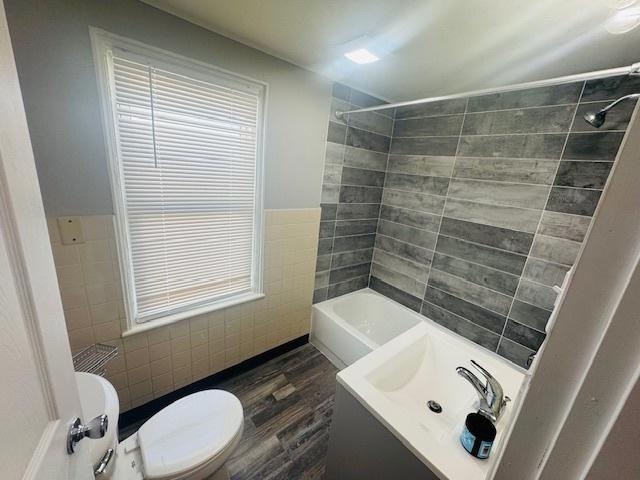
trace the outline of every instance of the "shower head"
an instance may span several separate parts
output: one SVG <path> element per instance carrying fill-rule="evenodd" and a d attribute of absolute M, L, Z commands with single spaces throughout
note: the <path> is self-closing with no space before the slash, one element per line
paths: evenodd
<path fill-rule="evenodd" d="M 588 113 L 584 115 L 584 120 L 588 123 L 597 128 L 601 127 L 604 123 L 606 118 L 606 111 L 602 110 L 596 113 L 592 112 L 588 112 Z"/>
<path fill-rule="evenodd" d="M 635 99 L 640 98 L 640 93 L 633 94 L 627 95 L 620 98 L 603 108 L 597 112 L 589 112 L 584 115 L 584 120 L 591 125 L 597 128 L 599 128 L 605 123 L 606 115 L 608 111 L 619 103 L 625 100 Z"/>

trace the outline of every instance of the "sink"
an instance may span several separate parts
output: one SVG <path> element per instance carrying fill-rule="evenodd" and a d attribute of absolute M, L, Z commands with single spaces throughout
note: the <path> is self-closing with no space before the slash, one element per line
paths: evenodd
<path fill-rule="evenodd" d="M 518 397 L 527 376 L 525 372 L 496 355 L 449 331 L 430 321 L 425 321 L 372 352 L 338 374 L 338 381 L 374 416 L 384 425 L 435 474 L 441 479 L 487 479 L 501 448 L 501 441 L 510 424 Z M 496 425 L 498 432 L 491 456 L 488 460 L 479 460 L 469 455 L 460 445 L 459 436 L 467 414 L 478 409 L 479 404 L 476 392 L 455 370 L 457 366 L 469 366 L 472 358 L 493 374 L 503 387 L 505 395 L 514 400 L 507 407 Z M 431 399 L 442 406 L 442 413 L 432 412 L 427 405 Z"/>

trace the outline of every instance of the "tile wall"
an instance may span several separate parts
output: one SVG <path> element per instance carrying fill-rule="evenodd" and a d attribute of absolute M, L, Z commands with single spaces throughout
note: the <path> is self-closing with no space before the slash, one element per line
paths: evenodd
<path fill-rule="evenodd" d="M 396 109 L 368 286 L 522 366 L 544 340 L 544 330 L 556 296 L 551 287 L 560 284 L 566 272 L 575 261 L 618 150 L 635 104 L 628 102 L 611 111 L 604 126 L 598 130 L 585 123 L 581 116 L 631 92 L 640 91 L 640 78 L 616 77 L 598 80 L 432 103 Z"/>
<path fill-rule="evenodd" d="M 96 342 L 118 345 L 119 356 L 108 365 L 107 377 L 117 389 L 123 411 L 137 406 L 309 332 L 310 313 L 319 227 L 320 208 L 288 210 L 267 210 L 265 222 L 265 256 L 264 279 L 265 298 L 260 300 L 178 322 L 174 324 L 124 338 L 120 336 L 126 325 L 117 263 L 112 216 L 80 216 L 85 242 L 77 245 L 62 245 L 55 218 L 48 219 L 52 247 L 72 352 Z"/>
<path fill-rule="evenodd" d="M 366 287 L 368 283 L 387 160 L 393 125 L 392 115 L 375 113 L 358 114 L 344 120 L 335 118 L 335 112 L 382 104 L 384 101 L 339 84 L 334 84 L 327 140 L 321 202 L 322 211 L 314 296 L 314 303 Z"/>

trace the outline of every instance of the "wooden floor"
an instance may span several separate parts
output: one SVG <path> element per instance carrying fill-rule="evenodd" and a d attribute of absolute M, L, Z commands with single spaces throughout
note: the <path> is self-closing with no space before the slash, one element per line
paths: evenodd
<path fill-rule="evenodd" d="M 323 479 L 330 426 L 334 402 L 336 368 L 309 343 L 236 377 L 214 386 L 234 393 L 243 404 L 245 420 L 243 438 L 227 464 L 232 480 L 303 479 Z"/>

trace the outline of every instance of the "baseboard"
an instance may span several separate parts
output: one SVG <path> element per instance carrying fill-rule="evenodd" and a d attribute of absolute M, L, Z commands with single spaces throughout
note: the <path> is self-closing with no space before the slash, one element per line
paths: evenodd
<path fill-rule="evenodd" d="M 121 431 L 126 429 L 130 426 L 147 419 L 165 407 L 177 400 L 183 397 L 199 391 L 208 389 L 224 381 L 248 371 L 277 357 L 308 343 L 309 335 L 304 335 L 246 360 L 238 364 L 199 380 L 120 414 L 118 422 L 118 426 Z"/>

